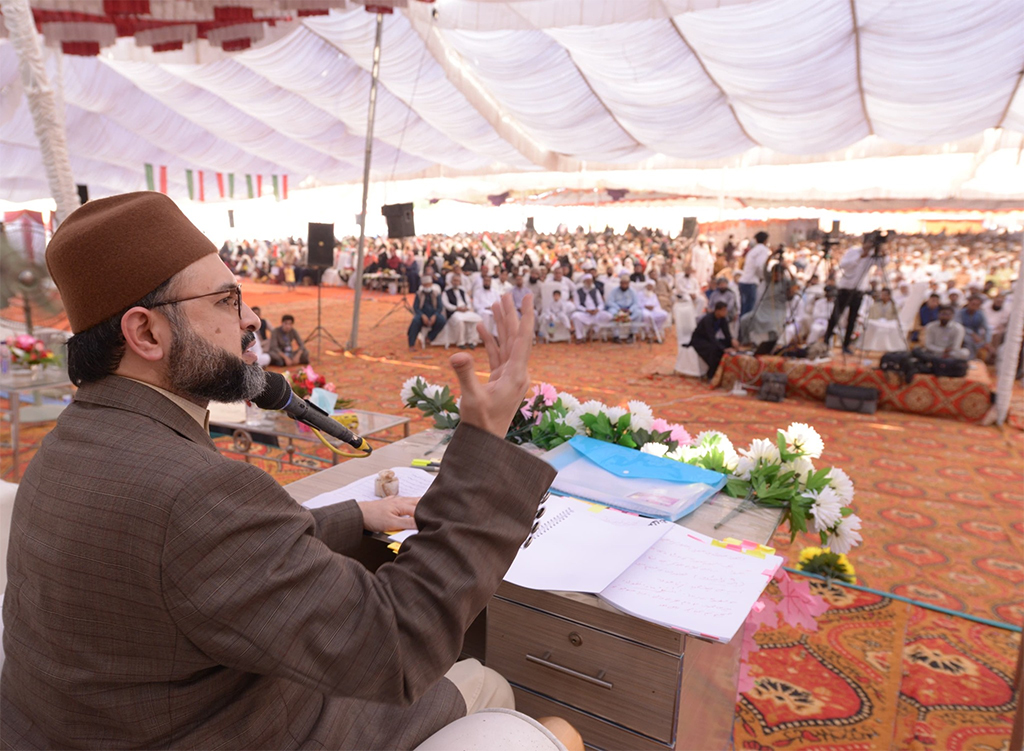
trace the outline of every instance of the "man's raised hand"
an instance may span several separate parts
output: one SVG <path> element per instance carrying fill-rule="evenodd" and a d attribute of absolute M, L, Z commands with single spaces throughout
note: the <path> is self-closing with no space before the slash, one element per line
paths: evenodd
<path fill-rule="evenodd" d="M 466 353 L 455 354 L 449 359 L 459 381 L 461 393 L 460 416 L 462 421 L 500 437 L 504 437 L 530 383 L 527 364 L 534 337 L 534 319 L 533 296 L 528 293 L 522 301 L 523 316 L 518 315 L 510 293 L 506 293 L 492 308 L 497 335 L 497 341 L 482 323 L 476 325 L 487 351 L 491 372 L 487 383 L 481 383 L 474 372 L 472 357 Z"/>

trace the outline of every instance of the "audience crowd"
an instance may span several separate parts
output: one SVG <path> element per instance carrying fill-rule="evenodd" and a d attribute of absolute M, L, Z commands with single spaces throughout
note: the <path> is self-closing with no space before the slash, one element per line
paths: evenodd
<path fill-rule="evenodd" d="M 519 310 L 528 291 L 533 293 L 540 340 L 585 342 L 596 337 L 629 342 L 640 336 L 661 341 L 665 328 L 672 323 L 683 346 L 694 336 L 717 335 L 716 346 L 723 350 L 738 346 L 761 347 L 763 352 L 805 348 L 813 356 L 827 355 L 833 342 L 846 352 L 898 350 L 910 346 L 939 357 L 995 361 L 1009 321 L 1011 286 L 1019 271 L 1016 251 L 1020 238 L 997 232 L 975 235 L 892 235 L 882 240 L 838 235 L 827 248 L 824 235 L 810 238 L 770 238 L 766 231 L 750 237 L 672 237 L 660 231 L 629 229 L 623 234 L 562 230 L 555 235 L 520 233 L 416 237 L 367 243 L 364 278 L 391 280 L 414 296 L 407 343 L 413 348 L 420 340 L 464 347 L 477 346 L 476 322 L 493 327 L 489 308 L 504 292 L 511 292 Z M 275 283 L 340 285 L 354 282 L 355 241 L 350 238 L 335 245 L 333 266 L 322 270 L 309 267 L 303 240 L 259 241 L 223 245 L 220 256 L 238 275 Z M 697 326 L 705 314 L 723 322 Z M 283 361 L 291 365 L 294 354 L 284 353 Z M 283 356 L 270 351 L 274 363 Z M 730 331 L 723 342 L 723 325 Z"/>

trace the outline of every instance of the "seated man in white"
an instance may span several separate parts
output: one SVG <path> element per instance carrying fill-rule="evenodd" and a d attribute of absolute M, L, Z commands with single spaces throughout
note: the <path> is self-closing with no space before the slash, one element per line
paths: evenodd
<path fill-rule="evenodd" d="M 474 293 L 472 297 L 474 310 L 482 319 L 486 328 L 493 335 L 497 334 L 493 313 L 491 307 L 500 301 L 501 293 L 497 288 L 492 277 L 484 272 L 481 277 L 481 285 Z"/>
<path fill-rule="evenodd" d="M 900 326 L 898 318 L 898 311 L 889 288 L 883 288 L 869 309 L 865 329 L 863 348 L 867 351 L 895 351 L 904 349 L 906 345 L 903 337 L 900 332 Z"/>
<path fill-rule="evenodd" d="M 804 317 L 804 299 L 799 293 L 799 287 L 792 283 L 787 291 L 786 316 L 783 326 L 783 330 L 779 345 L 785 346 L 798 340 L 801 333 L 801 328 Z"/>
<path fill-rule="evenodd" d="M 447 313 L 448 325 L 453 327 L 455 341 L 460 348 L 468 347 L 473 348 L 479 343 L 479 335 L 476 329 L 476 323 L 482 321 L 481 316 L 472 311 L 471 300 L 462 287 L 463 275 L 456 274 L 451 277 L 451 286 L 444 290 L 442 297 L 442 302 Z"/>
<path fill-rule="evenodd" d="M 572 316 L 573 325 L 577 342 L 583 342 L 590 331 L 594 331 L 611 321 L 612 315 L 604 309 L 605 305 L 603 297 L 600 291 L 596 286 L 592 275 L 588 273 L 582 276 L 580 285 L 576 291 L 576 309 Z"/>
<path fill-rule="evenodd" d="M 913 354 L 920 359 L 933 361 L 943 359 L 969 360 L 970 356 L 970 350 L 963 346 L 965 334 L 965 328 L 953 319 L 955 314 L 951 305 L 943 305 L 939 307 L 938 319 L 928 324 L 924 329 L 924 346 L 913 349 Z"/>
<path fill-rule="evenodd" d="M 645 324 L 653 330 L 657 338 L 661 340 L 663 328 L 668 318 L 668 313 L 661 307 L 659 299 L 655 291 L 656 284 L 654 280 L 648 279 L 642 292 L 638 294 L 642 317 Z"/>
<path fill-rule="evenodd" d="M 560 325 L 567 329 L 572 329 L 569 316 L 572 311 L 572 304 L 561 299 L 561 290 L 556 289 L 551 292 L 552 300 L 542 310 L 539 320 L 539 331 L 541 336 L 550 339 L 555 328 Z"/>
<path fill-rule="evenodd" d="M 822 339 L 828 326 L 828 322 L 831 317 L 836 297 L 836 289 L 832 284 L 825 288 L 824 297 L 817 298 L 813 304 L 810 330 L 806 342 L 808 346 Z"/>

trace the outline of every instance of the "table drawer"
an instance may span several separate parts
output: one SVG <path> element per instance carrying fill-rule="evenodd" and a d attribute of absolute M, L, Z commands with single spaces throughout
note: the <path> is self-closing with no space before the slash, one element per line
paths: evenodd
<path fill-rule="evenodd" d="M 654 738 L 671 743 L 676 716 L 680 675 L 680 658 L 555 616 L 494 598 L 488 606 L 487 625 L 486 664 L 511 682 Z"/>

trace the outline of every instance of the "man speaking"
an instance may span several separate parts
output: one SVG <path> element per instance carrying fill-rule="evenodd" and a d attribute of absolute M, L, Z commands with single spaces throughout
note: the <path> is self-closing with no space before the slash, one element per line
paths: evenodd
<path fill-rule="evenodd" d="M 5 662 L 0 687 L 0 746 L 7 748 L 410 748 L 468 712 L 462 692 L 445 676 L 459 655 L 465 630 L 492 596 L 528 531 L 555 471 L 502 440 L 528 386 L 527 362 L 533 334 L 533 305 L 525 305 L 521 321 L 507 295 L 494 310 L 500 343 L 483 331 L 492 373 L 487 384 L 477 381 L 467 353 L 451 357 L 462 390 L 462 423 L 452 439 L 441 472 L 414 510 L 419 534 L 405 542 L 397 558 L 371 574 L 352 556 L 365 529 L 384 530 L 413 508 L 410 501 L 367 505 L 346 502 L 310 511 L 301 507 L 264 471 L 220 456 L 206 431 L 207 402 L 253 399 L 265 381 L 250 349 L 258 322 L 214 247 L 168 198 L 158 193 L 133 193 L 90 202 L 68 217 L 47 247 L 46 261 L 64 301 L 74 335 L 68 345 L 69 374 L 80 389 L 28 467 L 15 501 L 3 613 Z"/>

